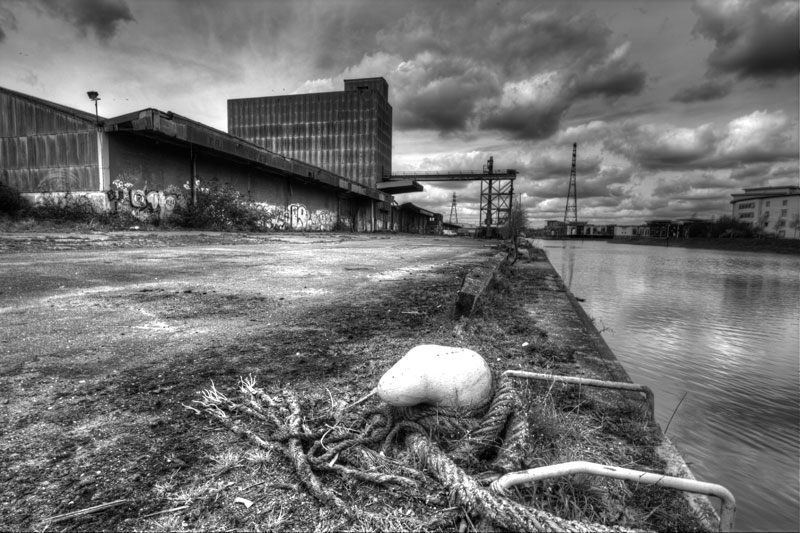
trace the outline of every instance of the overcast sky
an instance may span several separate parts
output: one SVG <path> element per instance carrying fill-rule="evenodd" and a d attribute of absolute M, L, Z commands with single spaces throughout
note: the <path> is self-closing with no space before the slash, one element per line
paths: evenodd
<path fill-rule="evenodd" d="M 730 214 L 730 195 L 746 187 L 800 184 L 798 164 L 798 63 L 800 47 L 798 1 L 768 0 L 521 2 L 367 0 L 269 1 L 137 0 L 0 0 L 0 86 L 93 112 L 86 90 L 100 91 L 100 115 L 109 117 L 150 107 L 174 112 L 227 131 L 226 100 L 232 98 L 343 90 L 343 79 L 381 76 L 387 79 L 394 113 L 393 170 L 480 170 L 491 155 L 497 169 L 514 168 L 519 172 L 515 187 L 534 227 L 564 217 L 573 142 L 578 142 L 577 169 L 578 218 L 593 223 L 638 223 L 655 218 L 709 217 Z M 425 192 L 397 197 L 449 216 L 453 192 L 457 193 L 459 222 L 477 222 L 480 183 L 425 183 Z"/>

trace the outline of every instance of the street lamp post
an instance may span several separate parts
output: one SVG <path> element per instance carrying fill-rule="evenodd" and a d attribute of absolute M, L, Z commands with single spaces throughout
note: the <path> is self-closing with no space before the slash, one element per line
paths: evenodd
<path fill-rule="evenodd" d="M 87 94 L 90 100 L 94 101 L 95 106 L 96 118 L 96 126 L 99 126 L 98 104 L 98 100 L 100 100 L 99 93 L 96 91 L 88 91 Z"/>

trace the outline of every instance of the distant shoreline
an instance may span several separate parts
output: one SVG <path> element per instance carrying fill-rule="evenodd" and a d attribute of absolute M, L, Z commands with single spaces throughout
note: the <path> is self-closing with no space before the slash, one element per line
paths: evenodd
<path fill-rule="evenodd" d="M 800 255 L 800 239 L 784 239 L 766 238 L 762 239 L 750 238 L 687 238 L 681 239 L 673 238 L 667 239 L 657 238 L 618 239 L 614 238 L 607 241 L 612 243 L 642 245 L 679 247 L 686 248 L 714 249 L 736 251 L 778 253 Z"/>

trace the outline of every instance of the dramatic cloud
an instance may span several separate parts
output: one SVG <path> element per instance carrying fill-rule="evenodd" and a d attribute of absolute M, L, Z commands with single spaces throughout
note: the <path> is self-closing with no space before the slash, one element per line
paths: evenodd
<path fill-rule="evenodd" d="M 640 66 L 628 60 L 629 41 L 612 47 L 611 32 L 594 13 L 569 6 L 559 9 L 532 10 L 527 2 L 510 2 L 499 5 L 486 2 L 470 4 L 471 9 L 459 10 L 455 3 L 410 4 L 409 11 L 396 24 L 382 29 L 377 34 L 376 43 L 381 53 L 400 58 L 388 77 L 395 96 L 395 126 L 399 129 L 430 129 L 443 133 L 493 130 L 515 139 L 544 139 L 556 133 L 565 112 L 579 99 L 602 97 L 613 99 L 642 92 L 647 77 Z"/>
<path fill-rule="evenodd" d="M 715 47 L 708 59 L 708 64 L 712 71 L 735 74 L 740 77 L 769 78 L 798 75 L 799 64 L 798 44 L 800 33 L 798 22 L 798 13 L 800 6 L 796 0 L 762 0 L 758 1 L 744 0 L 700 0 L 693 6 L 699 18 L 695 27 L 696 33 L 714 41 Z"/>
<path fill-rule="evenodd" d="M 478 102 L 499 92 L 493 73 L 482 66 L 465 59 L 446 59 L 430 52 L 426 52 L 409 61 L 402 62 L 390 77 L 399 94 L 395 98 L 396 103 L 395 126 L 401 129 L 412 129 L 425 128 L 438 130 L 443 133 L 466 129 L 468 122 L 473 116 Z"/>
<path fill-rule="evenodd" d="M 797 124 L 791 124 L 783 111 L 768 112 L 764 111 L 756 111 L 748 115 L 736 119 L 728 123 L 725 133 L 718 146 L 715 157 L 723 161 L 739 164 L 756 162 L 790 160 L 798 160 L 798 150 Z"/>
<path fill-rule="evenodd" d="M 114 35 L 120 22 L 130 22 L 135 20 L 128 6 L 124 0 L 38 0 L 40 5 L 52 16 L 61 18 L 74 25 L 82 35 L 86 35 L 90 29 L 94 32 L 100 42 L 108 42 Z"/>
<path fill-rule="evenodd" d="M 606 60 L 601 63 L 589 65 L 585 73 L 581 73 L 575 81 L 571 96 L 580 97 L 602 96 L 613 99 L 624 95 L 637 94 L 644 88 L 646 76 L 644 72 L 638 65 L 632 64 L 625 59 L 630 47 L 630 42 L 626 42 L 613 50 Z"/>
<path fill-rule="evenodd" d="M 729 82 L 720 82 L 712 80 L 707 80 L 697 85 L 684 88 L 678 91 L 670 100 L 685 103 L 702 102 L 720 99 L 730 94 L 733 85 Z"/>
<path fill-rule="evenodd" d="M 569 102 L 565 97 L 565 79 L 557 72 L 546 72 L 518 82 L 509 82 L 504 85 L 500 98 L 486 103 L 482 112 L 484 116 L 480 121 L 480 128 L 485 129 L 497 129 L 508 133 L 514 138 L 540 139 L 549 137 L 557 131 L 563 114 L 569 106 Z"/>
<path fill-rule="evenodd" d="M 690 128 L 673 126 L 668 124 L 646 124 L 626 123 L 604 140 L 604 147 L 608 150 L 621 155 L 642 168 L 652 170 L 739 167 L 746 164 L 769 161 L 774 162 L 793 160 L 798 158 L 797 122 L 792 123 L 783 111 L 756 111 L 751 114 L 734 119 L 722 127 L 706 124 Z"/>
<path fill-rule="evenodd" d="M 694 128 L 682 128 L 659 124 L 647 124 L 643 125 L 627 123 L 619 131 L 619 135 L 610 137 L 606 140 L 606 148 L 623 155 L 646 169 L 664 169 L 690 166 L 708 156 L 714 150 L 716 143 L 716 136 L 710 124 L 704 124 Z"/>

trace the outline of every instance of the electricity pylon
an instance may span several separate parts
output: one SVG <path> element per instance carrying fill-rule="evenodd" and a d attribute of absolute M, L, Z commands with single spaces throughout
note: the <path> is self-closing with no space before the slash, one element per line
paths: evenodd
<path fill-rule="evenodd" d="M 452 202 L 449 220 L 449 224 L 453 224 L 455 219 L 455 224 L 458 224 L 457 213 L 457 209 L 456 194 L 454 191 Z"/>
<path fill-rule="evenodd" d="M 564 222 L 565 226 L 570 223 L 577 223 L 577 203 L 576 180 L 576 157 L 577 143 L 573 143 L 572 161 L 567 198 L 564 217 Z"/>

